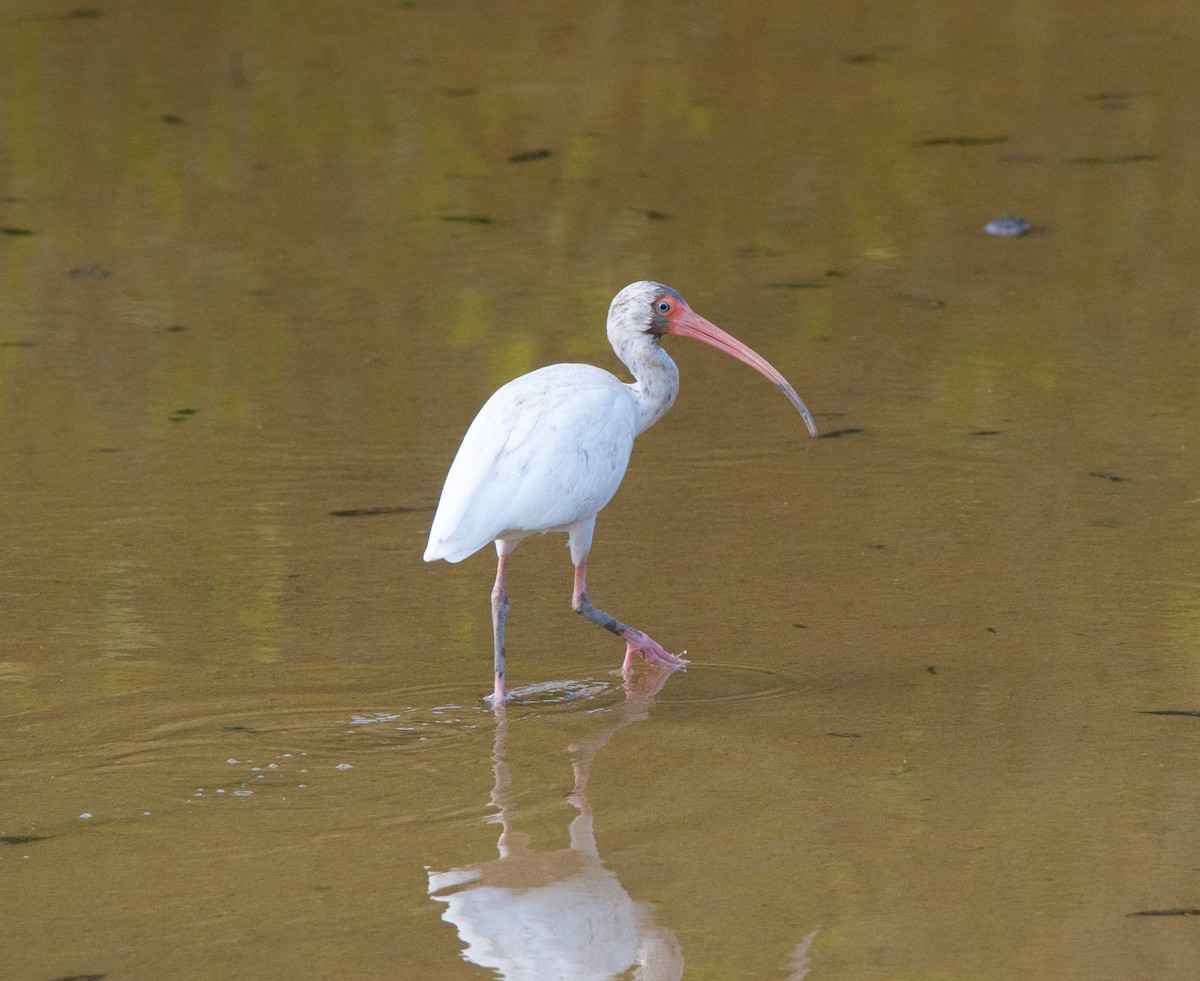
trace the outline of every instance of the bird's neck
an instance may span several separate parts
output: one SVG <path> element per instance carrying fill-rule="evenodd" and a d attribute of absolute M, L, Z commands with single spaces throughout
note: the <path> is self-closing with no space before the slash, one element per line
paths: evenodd
<path fill-rule="evenodd" d="M 636 381 L 628 386 L 634 399 L 637 415 L 637 433 L 639 434 L 659 420 L 673 404 L 679 389 L 679 374 L 676 365 L 657 342 L 638 347 L 626 363 Z"/>

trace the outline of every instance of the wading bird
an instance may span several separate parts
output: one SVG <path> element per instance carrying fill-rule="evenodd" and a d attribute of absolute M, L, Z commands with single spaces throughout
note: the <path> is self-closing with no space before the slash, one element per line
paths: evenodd
<path fill-rule="evenodd" d="M 574 571 L 573 610 L 626 641 L 624 669 L 628 673 L 635 654 L 652 664 L 678 668 L 688 662 L 592 604 L 586 589 L 587 564 L 597 513 L 613 498 L 626 470 L 635 437 L 660 419 L 675 401 L 679 386 L 679 370 L 660 344 L 665 334 L 695 338 L 749 365 L 777 386 L 800 413 L 811 436 L 817 436 L 814 421 L 798 395 L 782 375 L 753 350 L 694 312 L 678 292 L 657 282 L 641 281 L 623 288 L 612 301 L 607 318 L 607 337 L 619 359 L 627 366 L 636 381 L 626 385 L 604 370 L 585 364 L 557 364 L 532 371 L 500 387 L 483 406 L 466 433 L 448 473 L 433 521 L 424 560 L 461 561 L 494 540 L 499 557 L 491 604 L 494 634 L 494 705 L 505 701 L 505 623 L 510 608 L 504 588 L 508 556 L 523 538 L 533 533 L 566 532 Z"/>

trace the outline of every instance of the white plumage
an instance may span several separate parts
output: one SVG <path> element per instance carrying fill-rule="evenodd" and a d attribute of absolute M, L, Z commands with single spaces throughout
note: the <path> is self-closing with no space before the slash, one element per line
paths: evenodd
<path fill-rule="evenodd" d="M 486 402 L 470 426 L 449 470 L 423 559 L 458 562 L 494 541 L 498 552 L 497 578 L 492 595 L 495 667 L 494 702 L 504 703 L 505 669 L 504 627 L 509 607 L 504 587 L 506 559 L 522 538 L 534 533 L 566 532 L 575 569 L 574 610 L 627 641 L 624 669 L 629 671 L 634 653 L 654 664 L 677 668 L 687 663 L 646 636 L 593 606 L 586 591 L 586 566 L 597 513 L 612 499 L 625 473 L 635 437 L 659 419 L 673 403 L 678 391 L 678 369 L 660 344 L 667 333 L 696 338 L 750 365 L 778 386 L 800 412 L 812 436 L 817 434 L 811 416 L 789 383 L 765 359 L 694 312 L 674 289 L 646 280 L 626 287 L 614 298 L 608 314 L 607 333 L 614 350 L 635 377 L 631 385 L 598 368 L 582 364 L 559 364 L 535 370 L 504 385 Z"/>
<path fill-rule="evenodd" d="M 467 431 L 448 474 L 431 530 L 425 560 L 460 561 L 491 542 L 502 539 L 514 544 L 534 532 L 565 531 L 571 535 L 572 557 L 575 564 L 588 552 L 595 515 L 613 498 L 624 476 L 636 433 L 637 415 L 630 387 L 601 369 L 586 364 L 562 364 L 541 368 L 505 384 L 486 402 Z"/>

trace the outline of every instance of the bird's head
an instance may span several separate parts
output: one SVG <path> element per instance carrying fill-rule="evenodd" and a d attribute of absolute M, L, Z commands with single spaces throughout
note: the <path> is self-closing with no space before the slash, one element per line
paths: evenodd
<path fill-rule="evenodd" d="M 618 293 L 610 306 L 607 331 L 610 342 L 621 357 L 635 337 L 642 335 L 657 345 L 665 335 L 677 335 L 696 339 L 752 367 L 778 387 L 800 413 L 811 436 L 817 436 L 815 423 L 801 399 L 780 372 L 749 347 L 693 311 L 679 292 L 670 287 L 654 281 L 640 281 L 627 286 Z"/>

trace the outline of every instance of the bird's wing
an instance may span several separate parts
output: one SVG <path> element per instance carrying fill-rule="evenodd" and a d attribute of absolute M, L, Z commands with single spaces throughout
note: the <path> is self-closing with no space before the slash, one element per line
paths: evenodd
<path fill-rule="evenodd" d="M 469 428 L 448 473 L 424 558 L 459 561 L 505 533 L 553 531 L 596 513 L 613 497 L 625 472 L 636 431 L 635 409 L 627 387 L 608 373 L 589 365 L 556 365 L 524 375 L 499 389 L 485 404 Z"/>

